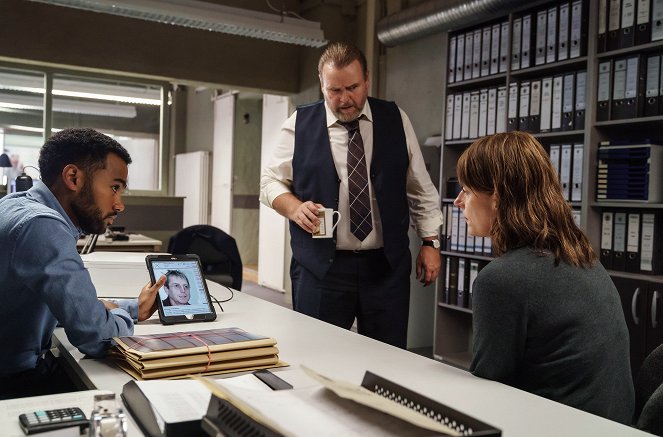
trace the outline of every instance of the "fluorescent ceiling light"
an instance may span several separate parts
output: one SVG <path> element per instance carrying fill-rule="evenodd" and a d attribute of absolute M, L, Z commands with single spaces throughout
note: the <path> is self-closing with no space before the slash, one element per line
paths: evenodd
<path fill-rule="evenodd" d="M 19 125 L 6 125 L 5 124 L 4 129 L 8 129 L 21 131 L 39 133 L 43 133 L 43 128 L 32 127 Z M 58 129 L 52 128 L 50 132 L 55 133 L 60 131 L 63 129 Z M 1 133 L 2 129 L 0 129 Z"/>
<path fill-rule="evenodd" d="M 127 118 L 135 118 L 137 114 L 136 108 L 130 105 L 126 105 L 75 101 L 53 98 L 53 112 L 81 114 Z M 0 93 L 0 109 L 34 110 L 43 111 L 43 98 L 31 96 L 9 94 L 5 93 Z"/>
<path fill-rule="evenodd" d="M 56 77 L 53 81 L 53 95 L 60 96 L 138 104 L 153 105 L 157 106 L 161 104 L 161 93 L 160 88 L 143 86 L 144 87 L 99 83 L 65 79 L 60 79 Z M 0 89 L 41 94 L 45 92 L 43 78 L 32 76 L 7 73 L 0 73 Z"/>
<path fill-rule="evenodd" d="M 31 0 L 38 2 L 98 12 L 199 29 L 311 47 L 321 47 L 327 44 L 319 22 L 297 19 L 275 14 L 230 7 L 192 0 Z"/>

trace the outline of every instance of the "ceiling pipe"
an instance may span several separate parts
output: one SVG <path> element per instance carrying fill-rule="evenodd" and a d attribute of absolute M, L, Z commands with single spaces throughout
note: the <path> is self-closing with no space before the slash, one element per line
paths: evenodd
<path fill-rule="evenodd" d="M 431 0 L 385 17 L 377 23 L 377 36 L 380 42 L 387 46 L 394 46 L 430 35 L 464 28 L 504 16 L 511 12 L 537 6 L 550 1 L 543 0 L 524 2 L 520 0 Z"/>

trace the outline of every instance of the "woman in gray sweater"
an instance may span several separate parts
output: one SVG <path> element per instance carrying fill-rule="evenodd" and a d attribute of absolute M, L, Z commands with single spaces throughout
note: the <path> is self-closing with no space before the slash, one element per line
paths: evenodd
<path fill-rule="evenodd" d="M 462 209 L 470 235 L 490 237 L 496 258 L 479 273 L 473 286 L 473 312 L 474 356 L 470 370 L 475 375 L 501 382 L 597 415 L 623 423 L 631 423 L 634 401 L 629 356 L 629 336 L 618 292 L 582 231 L 574 223 L 570 207 L 563 197 L 557 175 L 545 150 L 532 135 L 521 132 L 509 132 L 479 138 L 463 153 L 457 164 L 457 174 L 463 189 L 453 204 Z"/>

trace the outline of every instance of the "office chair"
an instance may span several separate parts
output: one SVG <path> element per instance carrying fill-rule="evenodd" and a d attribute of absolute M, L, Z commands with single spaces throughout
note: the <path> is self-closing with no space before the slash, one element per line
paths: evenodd
<path fill-rule="evenodd" d="M 195 254 L 199 256 L 205 278 L 221 284 L 229 286 L 237 290 L 241 290 L 242 280 L 242 263 L 235 239 L 220 229 L 207 225 L 194 225 L 179 231 L 169 239 L 168 252 L 172 254 Z"/>
<path fill-rule="evenodd" d="M 634 415 L 636 427 L 659 436 L 663 436 L 663 344 L 661 344 L 649 354 L 643 363 L 636 378 L 635 389 L 636 402 Z"/>

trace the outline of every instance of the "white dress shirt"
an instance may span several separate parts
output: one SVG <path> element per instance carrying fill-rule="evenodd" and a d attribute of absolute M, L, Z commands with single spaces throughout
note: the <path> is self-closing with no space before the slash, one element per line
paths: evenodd
<path fill-rule="evenodd" d="M 326 117 L 331 149 L 337 174 L 340 180 L 338 209 L 341 215 L 337 230 L 337 250 L 365 250 L 383 247 L 382 228 L 379 209 L 370 177 L 369 184 L 373 222 L 373 231 L 361 242 L 350 232 L 348 190 L 347 153 L 348 147 L 348 132 L 325 103 Z M 411 219 L 419 236 L 424 237 L 437 236 L 442 222 L 442 215 L 439 208 L 439 196 L 429 177 L 417 139 L 410 121 L 406 114 L 399 108 L 403 124 L 410 163 L 407 172 L 407 196 Z M 292 161 L 294 152 L 296 111 L 282 126 L 270 164 L 262 170 L 260 185 L 260 201 L 271 208 L 275 198 L 282 194 L 291 192 L 293 176 Z M 367 167 L 370 172 L 373 148 L 373 120 L 368 100 L 361 113 L 359 123 L 360 131 L 363 141 Z M 299 199 L 305 201 L 312 199 Z"/>

